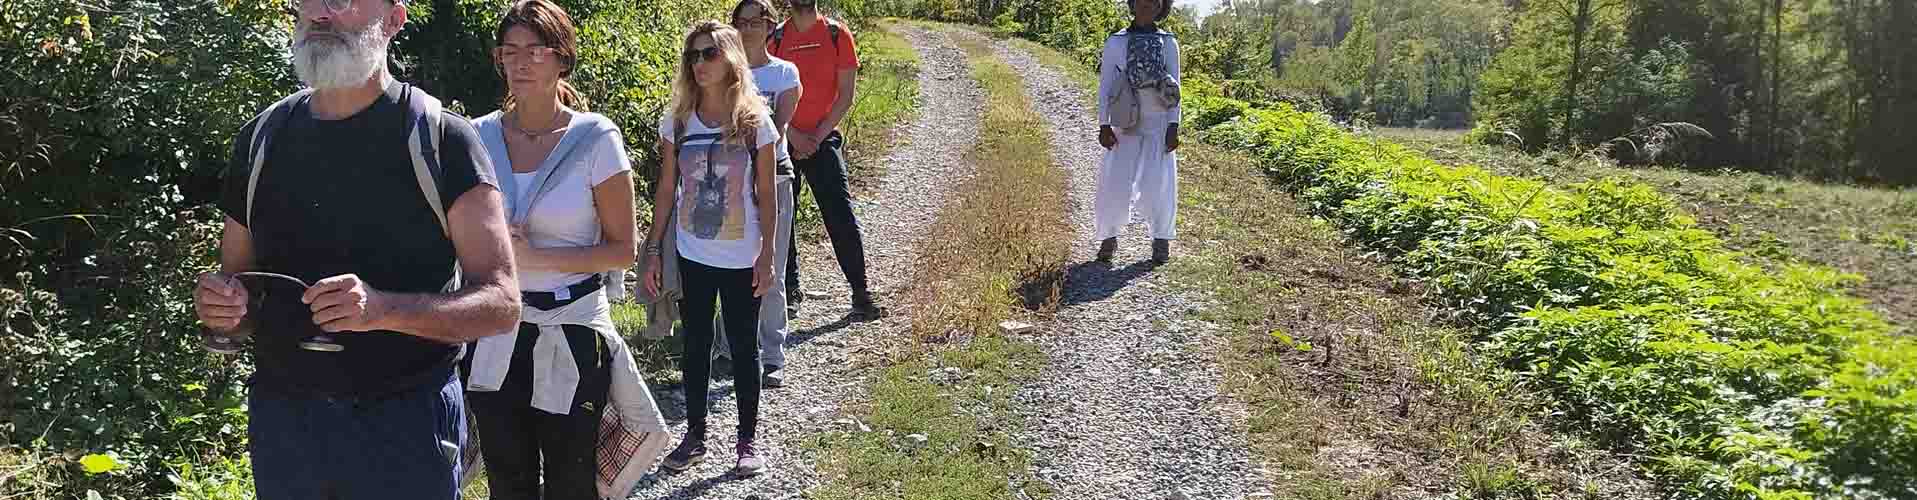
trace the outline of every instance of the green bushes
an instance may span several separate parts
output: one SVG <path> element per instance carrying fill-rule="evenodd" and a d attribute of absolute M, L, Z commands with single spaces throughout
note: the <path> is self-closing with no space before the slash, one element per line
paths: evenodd
<path fill-rule="evenodd" d="M 1813 266 L 1756 267 L 1685 216 L 1673 202 L 1645 186 L 1605 179 L 1558 188 L 1541 181 L 1499 176 L 1474 167 L 1447 167 L 1397 146 L 1356 139 L 1322 117 L 1283 106 L 1254 110 L 1226 99 L 1196 96 L 1186 110 L 1201 123 L 1242 114 L 1203 134 L 1208 141 L 1254 150 L 1271 176 L 1298 188 L 1302 199 L 1355 237 L 1394 256 L 1402 269 L 1433 286 L 1439 299 L 1482 326 L 1481 352 L 1553 393 L 1571 419 L 1614 445 L 1651 458 L 1644 465 L 1683 498 L 1908 498 L 1917 494 L 1917 342 L 1888 336 L 1889 325 L 1840 290 L 1858 278 Z"/>
<path fill-rule="evenodd" d="M 243 385 L 251 360 L 212 357 L 199 349 L 190 293 L 194 276 L 212 267 L 220 215 L 209 207 L 230 154 L 232 134 L 261 107 L 297 88 L 284 55 L 291 24 L 280 2 L 112 0 L 24 0 L 0 11 L 0 65 L 9 69 L 0 82 L 0 479 L 0 498 L 85 498 L 90 490 L 106 498 L 219 497 L 239 492 L 231 483 L 247 482 L 244 441 Z M 559 0 L 579 21 L 582 55 L 574 82 L 590 98 L 594 110 L 612 117 L 622 128 L 640 174 L 650 179 L 654 123 L 665 100 L 681 37 L 693 18 L 724 18 L 729 1 L 673 0 L 643 4 L 610 0 Z M 475 115 L 495 109 L 502 90 L 486 52 L 503 0 L 421 0 L 407 3 L 412 15 L 391 53 L 399 74 Z M 119 458 L 116 467 L 90 473 L 77 463 L 81 456 L 108 453 Z"/>

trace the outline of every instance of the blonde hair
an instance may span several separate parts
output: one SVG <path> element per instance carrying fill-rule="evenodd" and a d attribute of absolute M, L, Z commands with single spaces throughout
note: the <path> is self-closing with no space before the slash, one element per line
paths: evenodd
<path fill-rule="evenodd" d="M 730 118 L 722 127 L 722 133 L 726 141 L 738 141 L 750 147 L 755 145 L 745 139 L 770 118 L 766 114 L 766 105 L 751 77 L 741 34 L 728 24 L 713 20 L 697 21 L 683 40 L 679 68 L 674 81 L 670 113 L 681 130 L 688 119 L 693 118 L 699 107 L 704 94 L 693 74 L 693 65 L 698 63 L 683 56 L 699 36 L 710 36 L 719 50 L 726 67 L 725 95 L 730 101 Z"/>

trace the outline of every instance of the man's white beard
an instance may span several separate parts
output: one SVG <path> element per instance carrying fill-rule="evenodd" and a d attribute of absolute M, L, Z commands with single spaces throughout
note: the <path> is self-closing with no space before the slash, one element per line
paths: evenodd
<path fill-rule="evenodd" d="M 374 19 L 358 32 L 334 32 L 340 39 L 323 36 L 309 38 L 312 28 L 310 24 L 302 24 L 295 36 L 291 47 L 296 73 L 301 81 L 316 89 L 325 90 L 345 88 L 363 85 L 380 69 L 386 58 L 387 48 L 382 38 L 383 19 Z"/>

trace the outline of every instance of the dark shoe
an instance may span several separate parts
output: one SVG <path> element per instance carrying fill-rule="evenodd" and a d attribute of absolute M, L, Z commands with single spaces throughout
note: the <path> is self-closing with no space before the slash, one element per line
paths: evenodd
<path fill-rule="evenodd" d="M 1118 242 L 1116 237 L 1104 239 L 1100 245 L 1097 254 L 1097 261 L 1109 263 L 1113 260 Z"/>
<path fill-rule="evenodd" d="M 711 361 L 710 377 L 714 380 L 724 379 L 732 377 L 733 369 L 732 362 L 728 356 L 719 356 Z"/>
<path fill-rule="evenodd" d="M 1167 263 L 1170 259 L 1169 248 L 1170 240 L 1164 239 L 1154 239 L 1152 247 L 1153 249 L 1153 255 L 1152 259 L 1155 263 L 1162 264 Z"/>
<path fill-rule="evenodd" d="M 703 461 L 708 453 L 703 441 L 685 440 L 663 460 L 661 467 L 677 472 L 682 472 Z"/>
<path fill-rule="evenodd" d="M 736 445 L 737 463 L 734 472 L 741 477 L 754 477 L 764 472 L 767 468 L 767 463 L 765 459 L 757 454 L 753 442 L 749 440 L 740 442 Z"/>
<path fill-rule="evenodd" d="M 785 384 L 784 376 L 778 373 L 781 367 L 776 365 L 763 365 L 763 375 L 762 388 L 783 388 Z"/>
<path fill-rule="evenodd" d="M 854 295 L 851 307 L 851 314 L 853 319 L 857 321 L 874 321 L 883 318 L 885 314 L 885 310 L 876 304 L 869 294 Z"/>

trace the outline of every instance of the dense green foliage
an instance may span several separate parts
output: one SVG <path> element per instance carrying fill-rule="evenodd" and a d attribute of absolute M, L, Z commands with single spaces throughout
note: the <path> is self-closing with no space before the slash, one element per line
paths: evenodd
<path fill-rule="evenodd" d="M 1542 0 L 1525 2 L 1511 29 L 1511 45 L 1485 74 L 1476 99 L 1483 137 L 1511 130 L 1529 146 L 1598 146 L 1624 161 L 1662 161 L 1745 166 L 1765 171 L 1828 178 L 1859 178 L 1907 184 L 1917 180 L 1911 140 L 1917 109 L 1917 6 L 1902 0 L 1733 0 L 1705 2 L 1686 0 Z M 1694 123 L 1713 134 L 1710 139 L 1691 138 L 1696 147 L 1680 147 L 1651 125 L 1670 122 Z"/>
<path fill-rule="evenodd" d="M 1289 102 L 1303 110 L 1327 112 L 1339 120 L 1394 126 L 1477 128 L 1476 138 L 1538 149 L 1593 150 L 1624 162 L 1723 166 L 1826 179 L 1859 179 L 1902 184 L 1917 182 L 1916 147 L 1917 117 L 1917 5 L 1900 0 L 1526 0 L 1248 0 L 1228 2 L 1195 24 L 1193 12 L 1183 10 L 1171 23 L 1184 48 L 1184 72 L 1221 81 L 1228 95 L 1254 102 Z M 915 15 L 992 25 L 1087 59 L 1094 57 L 1104 34 L 1126 17 L 1109 2 L 978 2 L 976 9 L 948 0 L 952 8 L 913 10 Z M 1079 15 L 1089 9 L 1109 17 Z M 942 0 L 919 0 L 924 7 Z"/>
<path fill-rule="evenodd" d="M 248 496 L 244 459 L 243 383 L 251 360 L 214 357 L 199 349 L 189 292 L 196 273 L 212 268 L 220 214 L 209 207 L 230 154 L 232 134 L 265 104 L 296 89 L 285 54 L 292 23 L 279 1 L 24 0 L 0 12 L 0 64 L 9 69 L 0 82 L 0 478 L 0 497 L 82 498 L 92 491 L 111 498 Z M 580 22 L 582 57 L 574 82 L 590 99 L 592 109 L 610 116 L 626 131 L 628 146 L 644 178 L 651 178 L 653 133 L 683 32 L 694 18 L 723 18 L 729 1 L 677 0 L 644 4 L 606 0 L 559 0 Z M 474 115 L 495 109 L 503 89 L 486 55 L 503 0 L 423 0 L 410 5 L 411 20 L 392 51 L 396 74 L 456 103 L 455 109 Z"/>
<path fill-rule="evenodd" d="M 1483 325 L 1482 351 L 1556 396 L 1568 415 L 1605 441 L 1648 457 L 1646 468 L 1685 498 L 1906 498 L 1917 488 L 1917 342 L 1889 336 L 1886 323 L 1839 289 L 1853 278 L 1822 267 L 1791 265 L 1772 270 L 1751 266 L 1650 187 L 1605 179 L 1558 188 L 1541 181 L 1495 175 L 1474 167 L 1448 167 L 1394 145 L 1367 141 L 1350 135 L 1321 115 L 1297 111 L 1288 104 L 1259 110 L 1215 96 L 1216 90 L 1200 83 L 1187 112 L 1221 125 L 1203 133 L 1206 140 L 1255 152 L 1271 176 L 1298 189 L 1302 199 L 1360 240 L 1393 256 L 1402 269 L 1434 287 L 1442 300 Z"/>

